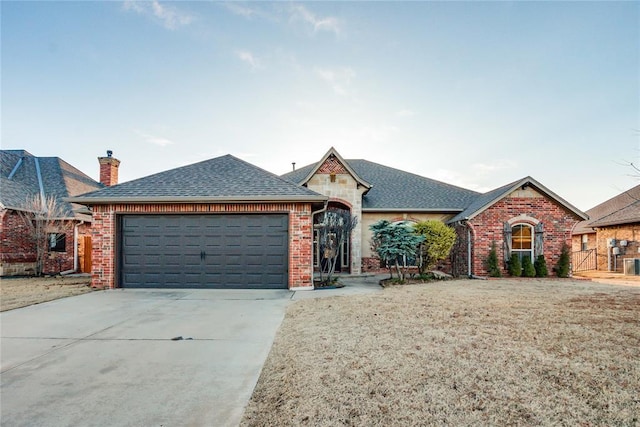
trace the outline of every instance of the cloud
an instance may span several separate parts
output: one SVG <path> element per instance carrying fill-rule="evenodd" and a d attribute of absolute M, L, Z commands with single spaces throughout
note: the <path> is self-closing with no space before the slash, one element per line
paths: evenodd
<path fill-rule="evenodd" d="M 250 19 L 259 14 L 256 9 L 241 5 L 235 2 L 224 2 L 223 5 L 226 9 L 235 14 L 241 16 L 245 18 Z"/>
<path fill-rule="evenodd" d="M 163 147 L 168 146 L 174 144 L 174 142 L 166 138 L 156 136 L 144 133 L 144 132 L 139 131 L 135 131 L 136 135 L 137 134 L 146 140 L 146 142 Z"/>
<path fill-rule="evenodd" d="M 236 55 L 241 61 L 245 62 L 251 66 L 254 70 L 262 67 L 260 60 L 253 55 L 250 51 L 242 50 L 238 50 L 240 51 L 236 51 Z"/>
<path fill-rule="evenodd" d="M 346 95 L 353 79 L 354 79 L 356 75 L 355 71 L 348 67 L 336 69 L 319 68 L 315 68 L 315 73 L 320 79 L 324 81 L 339 95 Z"/>
<path fill-rule="evenodd" d="M 314 33 L 321 31 L 334 32 L 337 36 L 342 32 L 341 25 L 338 19 L 334 17 L 319 17 L 317 16 L 302 5 L 292 5 L 290 11 L 290 21 L 301 21 L 311 26 Z"/>
<path fill-rule="evenodd" d="M 193 21 L 193 17 L 187 13 L 173 6 L 169 6 L 162 4 L 157 0 L 154 0 L 150 2 L 145 1 L 125 0 L 123 4 L 124 10 L 136 12 L 141 15 L 149 17 L 157 21 L 165 28 L 170 30 L 174 30 L 180 27 L 188 25 Z"/>

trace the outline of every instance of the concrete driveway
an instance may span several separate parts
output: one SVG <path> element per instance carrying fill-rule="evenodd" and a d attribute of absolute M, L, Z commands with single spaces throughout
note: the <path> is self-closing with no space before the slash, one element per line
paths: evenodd
<path fill-rule="evenodd" d="M 113 290 L 101 291 L 2 313 L 0 317 L 2 337 L 1 348 L 0 422 L 7 426 L 233 426 L 239 423 L 245 406 L 250 397 L 292 295 L 290 291 L 160 290 Z"/>

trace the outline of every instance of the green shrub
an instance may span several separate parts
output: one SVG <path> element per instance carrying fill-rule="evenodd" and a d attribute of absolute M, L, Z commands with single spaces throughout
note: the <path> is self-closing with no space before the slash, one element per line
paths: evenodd
<path fill-rule="evenodd" d="M 528 256 L 527 256 L 523 258 L 522 263 L 522 275 L 525 277 L 535 277 L 536 273 L 536 271 L 530 257 Z"/>
<path fill-rule="evenodd" d="M 487 270 L 490 277 L 501 277 L 502 275 L 497 254 L 495 240 L 492 244 L 488 257 L 485 264 Z"/>
<path fill-rule="evenodd" d="M 556 267 L 556 273 L 558 277 L 565 278 L 569 276 L 570 264 L 570 257 L 568 245 L 564 244 Z"/>
<path fill-rule="evenodd" d="M 548 271 L 545 258 L 544 259 L 544 255 L 540 254 L 542 255 L 538 255 L 534 263 L 535 273 L 536 271 L 536 277 L 547 277 L 548 275 Z"/>
<path fill-rule="evenodd" d="M 508 270 L 510 275 L 513 276 L 517 277 L 521 276 L 522 272 L 522 268 L 520 259 L 518 255 L 519 254 L 513 253 L 510 258 L 508 265 Z"/>
<path fill-rule="evenodd" d="M 413 225 L 414 233 L 423 238 L 418 250 L 418 265 L 420 274 L 424 274 L 435 267 L 439 261 L 448 257 L 455 243 L 457 236 L 455 230 L 451 227 L 438 220 L 429 220 L 425 221 L 421 221 Z"/>

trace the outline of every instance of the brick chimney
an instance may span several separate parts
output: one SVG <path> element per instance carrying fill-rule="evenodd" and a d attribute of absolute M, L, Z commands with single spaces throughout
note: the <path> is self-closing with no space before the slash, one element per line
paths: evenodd
<path fill-rule="evenodd" d="M 118 184 L 118 169 L 120 161 L 112 156 L 113 152 L 111 150 L 107 150 L 107 157 L 97 157 L 100 165 L 100 182 L 106 186 L 110 186 Z"/>

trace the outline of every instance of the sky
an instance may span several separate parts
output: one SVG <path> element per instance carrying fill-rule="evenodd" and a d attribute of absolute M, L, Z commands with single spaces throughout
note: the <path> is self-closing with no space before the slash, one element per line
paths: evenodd
<path fill-rule="evenodd" d="M 57 156 L 98 180 L 98 157 L 111 150 L 120 161 L 120 182 L 227 154 L 231 154 L 278 175 L 319 160 L 333 146 L 345 158 L 362 158 L 483 193 L 529 175 L 581 210 L 586 210 L 640 183 L 640 175 L 628 163 L 640 164 L 640 2 L 366 2 L 52 1 L 2 1 L 1 6 L 1 148 L 24 149 L 37 156 Z"/>

